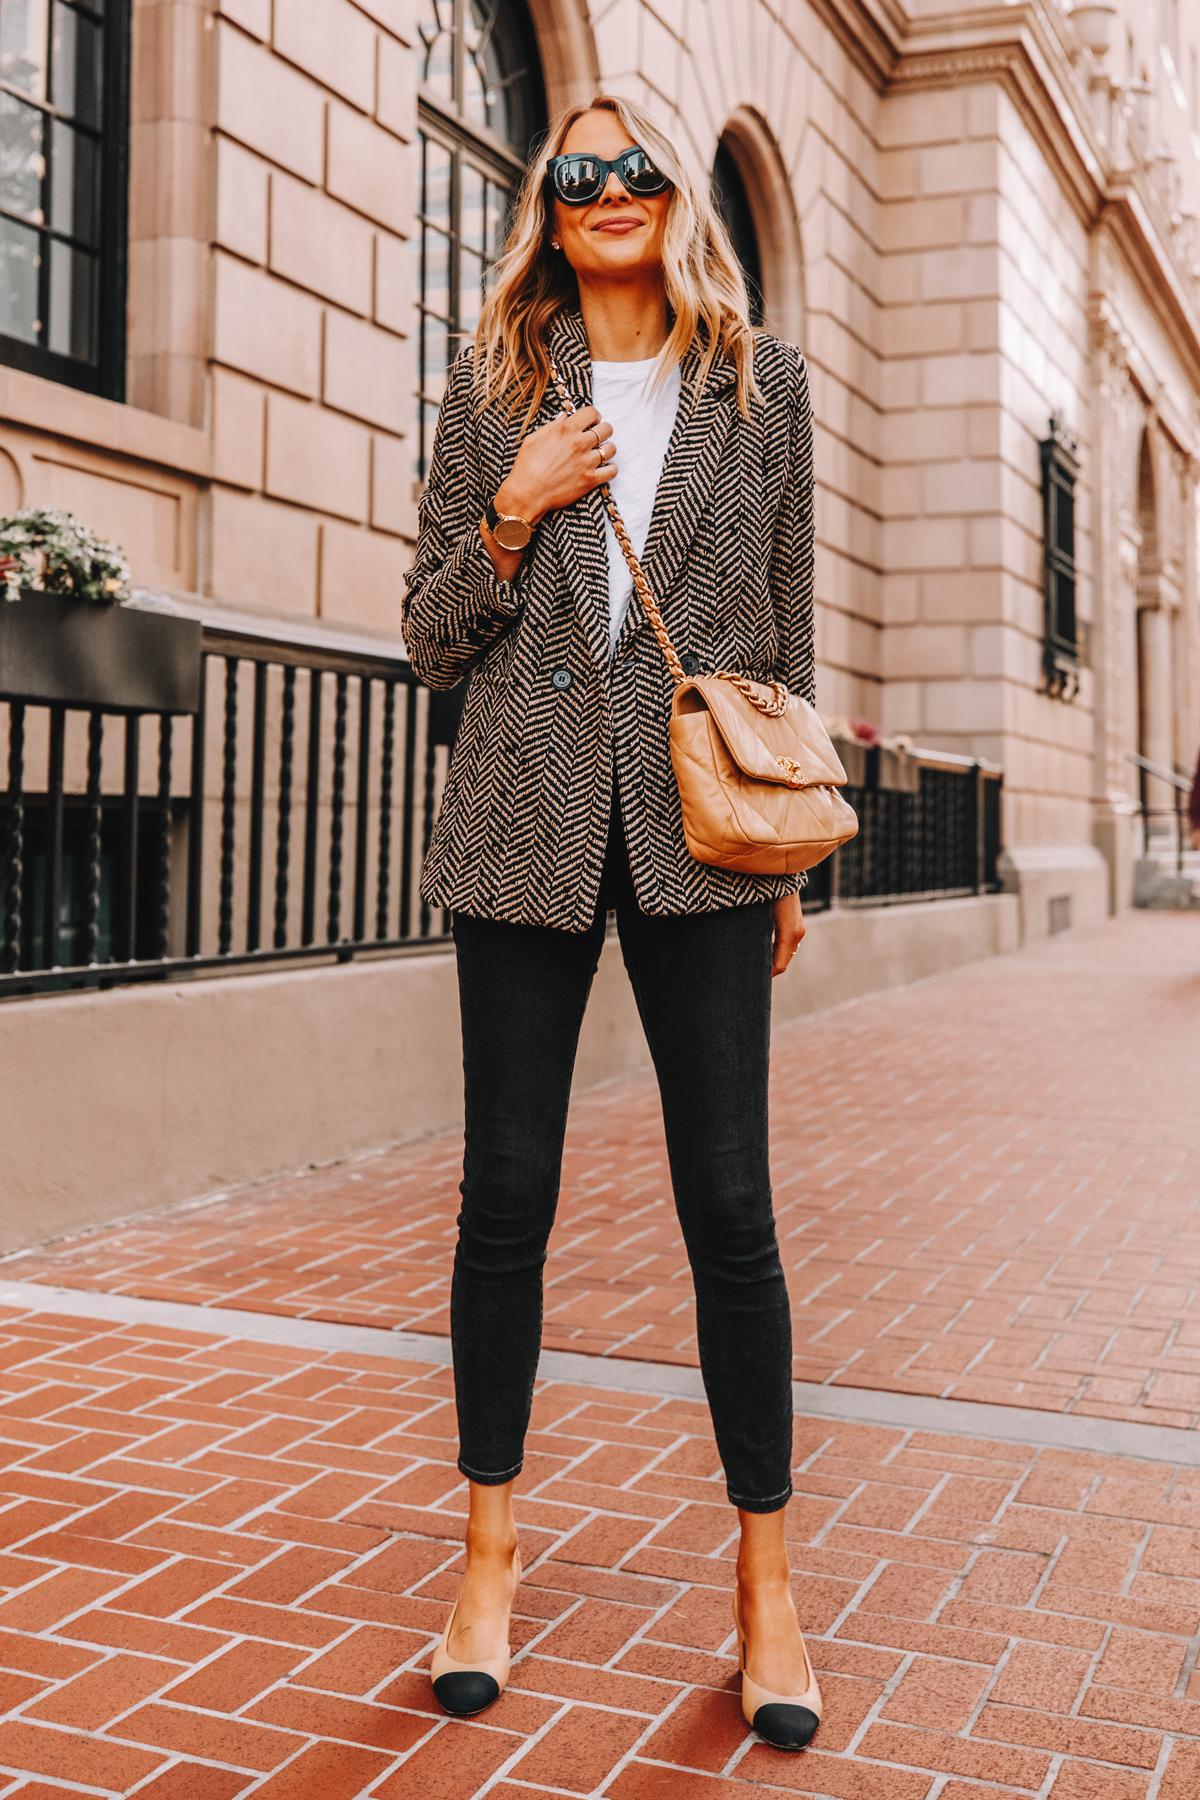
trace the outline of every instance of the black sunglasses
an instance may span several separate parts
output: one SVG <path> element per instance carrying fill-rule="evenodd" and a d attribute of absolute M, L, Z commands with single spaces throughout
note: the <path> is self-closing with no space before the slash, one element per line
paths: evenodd
<path fill-rule="evenodd" d="M 547 179 L 558 199 L 571 207 L 590 204 L 599 198 L 605 189 L 610 173 L 614 173 L 630 195 L 648 197 L 662 192 L 672 184 L 656 167 L 642 148 L 634 146 L 621 153 L 614 161 L 607 161 L 589 153 L 556 156 L 547 163 Z"/>

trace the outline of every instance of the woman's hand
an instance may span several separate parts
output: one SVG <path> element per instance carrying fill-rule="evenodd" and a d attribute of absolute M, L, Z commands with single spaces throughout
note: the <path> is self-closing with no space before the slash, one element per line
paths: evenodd
<path fill-rule="evenodd" d="M 493 499 L 499 513 L 522 518 L 535 527 L 547 512 L 565 507 L 611 480 L 618 466 L 610 445 L 612 427 L 591 406 L 563 415 L 525 436 L 509 474 Z M 519 568 L 523 551 L 504 551 L 484 525 L 480 525 L 483 539 L 501 580 L 511 580 Z"/>
<path fill-rule="evenodd" d="M 498 511 L 517 515 L 535 526 L 547 512 L 568 506 L 594 488 L 606 484 L 618 470 L 611 446 L 612 428 L 592 405 L 557 418 L 525 436 L 512 468 L 495 499 Z"/>
<path fill-rule="evenodd" d="M 802 905 L 799 895 L 791 895 L 773 902 L 774 924 L 773 955 L 771 974 L 774 978 L 786 970 L 806 930 L 802 915 Z"/>

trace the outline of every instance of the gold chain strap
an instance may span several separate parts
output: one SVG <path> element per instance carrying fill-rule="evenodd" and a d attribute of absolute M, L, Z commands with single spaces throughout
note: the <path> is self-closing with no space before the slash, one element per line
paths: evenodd
<path fill-rule="evenodd" d="M 628 566 L 645 615 L 650 624 L 675 684 L 680 685 L 688 679 L 671 640 L 649 582 L 641 566 L 607 483 L 600 491 L 617 540 Z M 757 710 L 769 717 L 781 717 L 787 712 L 791 697 L 785 685 L 778 681 L 767 684 L 770 694 L 764 694 L 749 679 L 734 672 L 714 671 L 714 678 L 726 680 L 736 687 Z M 577 411 L 555 364 L 551 359 L 551 373 L 561 401 L 568 414 Z"/>

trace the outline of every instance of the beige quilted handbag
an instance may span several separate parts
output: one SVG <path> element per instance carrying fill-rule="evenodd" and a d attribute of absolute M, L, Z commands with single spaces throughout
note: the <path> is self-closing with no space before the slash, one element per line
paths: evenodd
<path fill-rule="evenodd" d="M 669 732 L 671 758 L 680 796 L 685 837 L 689 853 L 699 862 L 742 873 L 774 876 L 799 872 L 816 865 L 858 832 L 857 816 L 838 791 L 848 778 L 815 709 L 779 682 L 758 683 L 728 671 L 690 678 L 684 671 L 608 486 L 601 491 L 615 534 L 631 572 L 636 591 L 675 684 Z M 557 370 L 551 365 L 556 387 L 567 411 L 575 410 Z"/>

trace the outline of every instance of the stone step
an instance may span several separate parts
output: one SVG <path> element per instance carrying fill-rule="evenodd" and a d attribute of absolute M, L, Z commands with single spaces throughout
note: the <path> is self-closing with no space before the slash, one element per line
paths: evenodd
<path fill-rule="evenodd" d="M 1190 851 L 1183 860 L 1183 873 L 1178 872 L 1174 855 L 1169 859 L 1150 857 L 1140 859 L 1134 864 L 1134 905 L 1140 907 L 1169 910 L 1200 910 L 1200 857 Z"/>

